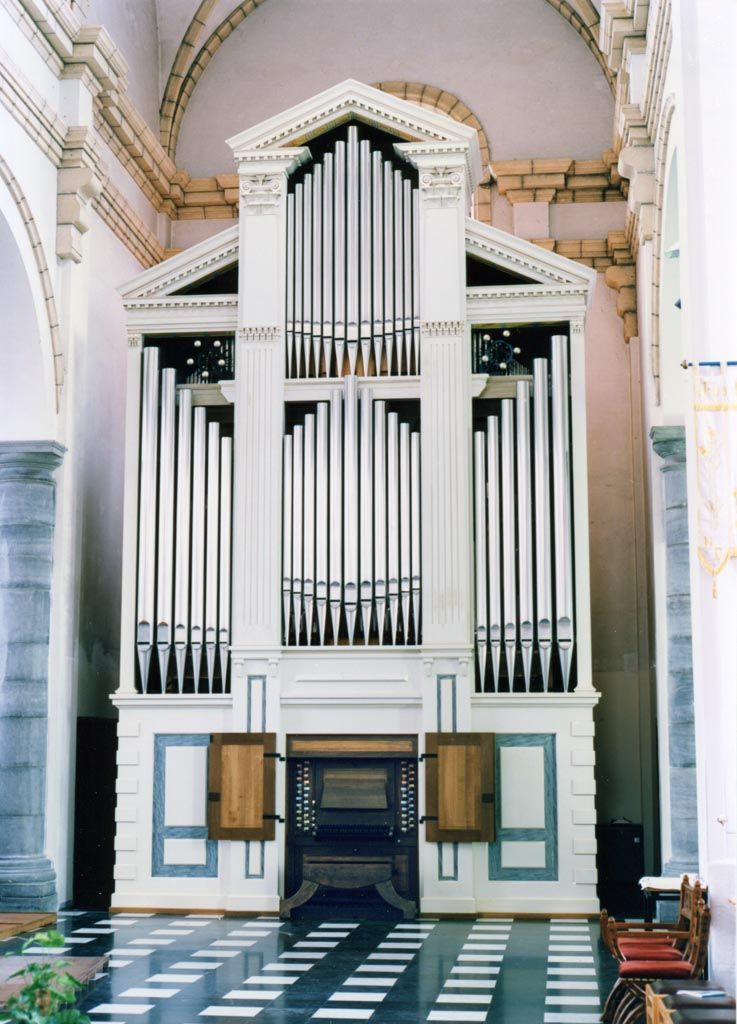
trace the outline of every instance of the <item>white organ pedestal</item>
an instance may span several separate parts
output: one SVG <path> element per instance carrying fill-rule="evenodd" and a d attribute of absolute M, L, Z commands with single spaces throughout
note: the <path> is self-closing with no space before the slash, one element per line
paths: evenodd
<path fill-rule="evenodd" d="M 591 687 L 584 384 L 584 323 L 594 272 L 467 217 L 471 196 L 482 176 L 476 132 L 437 113 L 349 80 L 229 140 L 240 175 L 240 223 L 139 275 L 123 292 L 131 338 L 128 405 L 121 679 L 114 701 L 120 712 L 115 906 L 274 911 L 284 893 L 285 824 L 269 822 L 275 839 L 213 839 L 203 812 L 210 733 L 274 733 L 276 752 L 285 753 L 289 735 L 417 736 L 421 753 L 427 733 L 494 733 L 495 749 L 494 841 L 425 841 L 425 823 L 418 824 L 419 898 L 423 912 L 595 911 L 593 709 L 598 697 Z M 473 372 L 471 334 L 478 327 L 515 330 L 523 324 L 536 331 L 535 365 L 520 383 Z M 216 337 L 235 350 L 235 381 L 187 383 L 183 347 Z M 275 814 L 287 816 L 285 766 L 275 761 Z M 238 264 L 238 295 L 217 293 L 218 275 Z M 487 268 L 489 285 L 466 286 L 468 258 Z M 197 799 L 183 800 L 171 780 L 180 774 Z M 424 815 L 424 762 L 419 762 L 419 815 Z M 528 793 L 534 793 L 532 820 L 518 812 Z M 574 665 L 570 684 L 565 668 L 545 669 L 562 658 Z M 198 470 L 199 436 L 210 440 Z M 571 554 L 566 576 L 557 549 Z"/>

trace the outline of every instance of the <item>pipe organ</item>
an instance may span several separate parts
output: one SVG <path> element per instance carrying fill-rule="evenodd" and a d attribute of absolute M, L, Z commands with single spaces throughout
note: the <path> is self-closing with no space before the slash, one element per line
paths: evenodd
<path fill-rule="evenodd" d="M 518 666 L 524 691 L 531 691 L 535 653 L 542 690 L 552 689 L 551 660 L 557 655 L 559 687 L 568 692 L 572 682 L 574 631 L 573 547 L 571 505 L 571 467 L 569 406 L 568 337 L 555 334 L 550 340 L 550 358 L 535 358 L 533 379 L 516 379 L 514 398 L 502 398 L 498 412 L 487 417 L 485 428 L 474 432 L 473 452 L 475 489 L 476 647 L 479 691 L 514 690 Z"/>
<path fill-rule="evenodd" d="M 155 345 L 144 349 L 140 436 L 140 461 L 136 643 L 141 690 L 212 692 L 226 688 L 230 639 L 232 438 L 221 431 L 221 424 L 208 416 L 206 406 L 194 405 L 192 388 L 177 385 L 177 368 L 160 368 L 160 351 Z"/>
<path fill-rule="evenodd" d="M 283 567 L 282 588 L 284 643 L 296 646 L 354 643 L 398 645 L 418 644 L 421 638 L 420 493 L 420 437 L 411 403 L 374 400 L 370 385 L 359 389 L 356 375 L 347 375 L 326 401 L 319 401 L 286 432 L 283 439 Z"/>
<path fill-rule="evenodd" d="M 419 193 L 408 174 L 409 168 L 394 157 L 386 158 L 381 148 L 373 148 L 370 138 L 361 138 L 359 126 L 351 125 L 344 140 L 340 140 L 300 178 L 296 177 L 287 196 L 286 339 L 286 377 L 291 378 L 339 377 L 361 371 L 363 376 L 414 375 L 420 373 L 418 241 L 419 221 Z"/>

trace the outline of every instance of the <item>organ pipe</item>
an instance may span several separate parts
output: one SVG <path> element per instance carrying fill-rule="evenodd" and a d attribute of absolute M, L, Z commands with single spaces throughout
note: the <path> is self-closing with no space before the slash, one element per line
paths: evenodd
<path fill-rule="evenodd" d="M 347 271 L 347 342 L 349 365 L 349 375 L 355 375 L 358 351 L 359 257 L 359 202 L 358 198 L 359 172 L 358 162 L 359 158 L 358 133 L 356 126 L 350 126 L 348 132 L 346 171 L 347 249 L 346 257 Z"/>
<path fill-rule="evenodd" d="M 551 554 L 550 545 L 550 481 L 549 476 L 550 454 L 548 412 L 548 368 L 546 359 L 538 358 L 533 363 L 534 425 L 536 585 L 537 625 L 538 650 L 540 658 L 544 691 L 548 689 L 551 656 L 552 632 Z"/>
<path fill-rule="evenodd" d="M 394 212 L 392 167 L 391 163 L 385 161 L 383 171 L 384 241 L 383 251 L 384 255 L 383 264 L 384 288 L 384 342 L 386 357 L 387 374 L 391 376 L 393 371 L 394 327 L 394 247 L 393 243 L 394 223 Z"/>
<path fill-rule="evenodd" d="M 372 154 L 372 267 L 373 301 L 374 371 L 376 376 L 380 376 L 383 358 L 384 336 L 383 301 L 384 294 L 383 285 L 383 164 L 381 153 L 377 151 Z"/>
<path fill-rule="evenodd" d="M 392 643 L 396 644 L 399 600 L 400 527 L 399 514 L 399 453 L 398 414 L 394 412 L 388 414 L 387 441 L 388 514 L 388 592 L 390 627 Z"/>
<path fill-rule="evenodd" d="M 342 396 L 340 389 L 334 389 L 331 395 L 330 410 L 330 492 L 329 589 L 329 602 L 332 631 L 335 643 L 339 634 L 341 609 L 343 600 L 342 550 L 343 542 L 343 531 L 342 500 L 343 452 L 342 439 L 343 435 Z M 295 497 L 295 509 L 299 510 L 300 506 Z"/>
<path fill-rule="evenodd" d="M 306 175 L 303 184 L 303 234 L 304 246 L 303 269 L 303 307 L 302 336 L 304 367 L 304 374 L 307 378 L 310 374 L 312 346 L 312 261 L 313 257 L 312 240 L 312 217 L 313 179 L 312 175 Z"/>
<path fill-rule="evenodd" d="M 185 663 L 189 637 L 190 546 L 192 431 L 192 390 L 186 387 L 179 393 L 179 407 L 177 461 L 177 491 L 175 577 L 174 641 L 178 691 L 182 692 L 184 684 Z"/>
<path fill-rule="evenodd" d="M 518 381 L 516 385 L 517 441 L 517 490 L 516 501 L 518 517 L 517 526 L 518 548 L 519 610 L 519 633 L 525 688 L 529 692 L 532 661 L 533 631 L 533 563 L 532 518 L 531 454 L 530 439 L 530 381 Z"/>
<path fill-rule="evenodd" d="M 420 374 L 420 313 L 419 290 L 420 285 L 419 266 L 419 193 L 418 189 L 413 189 L 412 198 L 412 238 L 413 260 L 412 287 L 413 297 L 412 312 L 412 325 L 414 356 L 414 374 Z"/>
<path fill-rule="evenodd" d="M 328 528 L 329 524 L 328 507 L 328 483 L 329 435 L 328 431 L 329 419 L 329 405 L 325 401 L 317 404 L 316 439 L 316 550 L 315 597 L 318 625 L 319 641 L 321 645 L 325 643 L 325 632 L 328 590 Z"/>
<path fill-rule="evenodd" d="M 476 528 L 476 638 L 481 689 L 483 692 L 486 670 L 488 630 L 487 573 L 486 483 L 485 471 L 486 451 L 486 440 L 484 431 L 475 431 L 474 436 L 475 518 Z"/>
<path fill-rule="evenodd" d="M 564 688 L 568 689 L 572 664 L 574 616 L 573 601 L 573 582 L 570 480 L 569 398 L 567 340 L 566 336 L 556 335 L 551 340 L 553 488 L 554 508 L 555 594 L 556 638 Z"/>
<path fill-rule="evenodd" d="M 304 432 L 303 436 L 304 450 L 303 461 L 304 483 L 303 497 L 304 503 L 303 597 L 306 639 L 307 644 L 311 644 L 314 602 L 315 568 L 315 414 L 307 414 L 304 419 Z"/>
<path fill-rule="evenodd" d="M 334 327 L 336 365 L 336 375 L 341 377 L 343 370 L 346 332 L 345 331 L 346 286 L 345 266 L 346 260 L 346 191 L 345 187 L 346 147 L 345 142 L 338 142 L 335 147 L 334 162 L 334 266 L 335 270 Z"/>
<path fill-rule="evenodd" d="M 232 439 L 224 436 L 221 440 L 220 461 L 221 465 L 220 488 L 220 558 L 218 620 L 218 643 L 223 690 L 226 683 L 230 637 L 231 546 L 232 502 Z"/>
<path fill-rule="evenodd" d="M 320 367 L 322 340 L 321 300 L 322 294 L 322 166 L 317 164 L 313 172 L 313 185 L 312 208 L 313 215 L 312 238 L 313 243 L 312 262 L 312 318 L 311 328 L 313 359 L 313 366 L 315 377 L 320 376 Z"/>
<path fill-rule="evenodd" d="M 371 349 L 371 268 L 372 199 L 371 188 L 372 179 L 370 143 L 364 139 L 359 146 L 360 172 L 360 339 L 363 375 L 368 377 Z"/>
<path fill-rule="evenodd" d="M 420 432 L 412 432 L 410 441 L 411 451 L 411 479 L 410 510 L 412 527 L 411 546 L 411 580 L 414 642 L 418 644 L 420 632 L 421 568 L 420 543 L 421 533 L 420 510 Z"/>
<path fill-rule="evenodd" d="M 490 647 L 493 687 L 496 692 L 499 688 L 499 676 L 502 639 L 502 605 L 500 583 L 501 575 L 500 487 L 499 482 L 499 422 L 497 417 L 491 416 L 487 418 L 487 463 L 488 517 L 487 540 L 489 575 L 488 636 Z"/>
<path fill-rule="evenodd" d="M 296 373 L 297 378 L 303 376 L 302 365 L 303 350 L 302 345 L 303 317 L 304 288 L 303 273 L 303 184 L 296 184 L 294 192 L 294 288 L 295 292 L 294 309 L 294 342 Z M 308 369 L 305 365 L 304 376 L 308 375 Z"/>
<path fill-rule="evenodd" d="M 166 369 L 161 372 L 160 445 L 159 460 L 159 508 L 157 554 L 157 589 L 156 640 L 162 689 L 165 688 L 172 643 L 173 601 L 173 548 L 172 539 L 174 530 L 175 456 L 176 384 L 176 370 Z"/>
<path fill-rule="evenodd" d="M 375 561 L 374 576 L 374 587 L 376 602 L 376 613 L 379 644 L 383 643 L 384 630 L 386 618 L 387 580 L 387 512 L 386 489 L 386 410 L 384 401 L 376 401 L 374 408 L 374 557 Z"/>
<path fill-rule="evenodd" d="M 372 430 L 373 404 L 371 390 L 367 388 L 361 393 L 360 410 L 360 570 L 359 576 L 360 582 L 359 596 L 364 643 L 368 644 L 371 623 L 373 590 L 373 491 L 372 484 L 373 462 Z"/>
<path fill-rule="evenodd" d="M 192 491 L 192 559 L 191 582 L 191 648 L 195 693 L 198 687 L 204 636 L 204 593 L 205 545 L 206 457 L 206 413 L 204 407 L 196 407 L 194 415 L 194 429 Z"/>
<path fill-rule="evenodd" d="M 303 585 L 303 503 L 304 487 L 303 464 L 303 439 L 304 427 L 295 426 L 292 436 L 292 447 L 293 463 L 292 482 L 294 501 L 294 508 L 300 510 L 300 515 L 292 517 L 292 595 L 295 641 L 298 645 L 301 641 Z"/>
<path fill-rule="evenodd" d="M 355 528 L 358 518 L 358 443 L 357 377 L 351 374 L 345 378 L 344 425 L 344 514 L 347 523 L 354 524 L 353 528 L 344 530 L 344 607 L 349 643 L 353 644 L 358 598 L 358 536 Z"/>
<path fill-rule="evenodd" d="M 286 373 L 287 377 L 293 377 L 294 335 L 294 318 L 295 284 L 294 276 L 295 264 L 295 241 L 294 237 L 295 199 L 294 193 L 289 193 L 287 197 L 286 207 L 287 219 L 287 256 L 286 279 L 286 356 L 287 366 Z"/>
<path fill-rule="evenodd" d="M 282 545 L 283 567 L 282 590 L 284 626 L 285 636 L 289 637 L 290 630 L 292 595 L 293 582 L 292 577 L 292 533 L 293 495 L 293 440 L 292 435 L 288 434 L 283 437 L 283 501 L 284 509 L 282 527 Z"/>
<path fill-rule="evenodd" d="M 155 520 L 150 511 L 156 507 L 156 482 L 158 431 L 157 415 L 158 401 L 159 349 L 148 347 L 143 352 L 143 382 L 141 432 L 141 466 L 140 481 L 138 578 L 137 585 L 137 618 L 136 641 L 143 692 L 147 690 L 148 672 L 153 641 L 153 627 L 155 611 L 155 549 L 156 543 Z"/>
<path fill-rule="evenodd" d="M 412 228 L 412 189 L 410 180 L 403 180 L 403 187 L 403 291 L 404 295 L 403 320 L 404 343 L 406 358 L 406 374 L 412 374 Z"/>
<path fill-rule="evenodd" d="M 206 560 L 205 575 L 205 649 L 209 692 L 213 690 L 216 648 L 218 639 L 217 632 L 218 610 L 219 528 L 219 485 L 220 428 L 217 422 L 208 424 L 207 489 Z"/>
<path fill-rule="evenodd" d="M 395 278 L 394 282 L 395 304 L 395 318 L 394 325 L 397 355 L 397 373 L 401 375 L 404 358 L 404 248 L 403 183 L 401 171 L 395 170 L 393 174 L 394 196 L 394 260 Z"/>
<path fill-rule="evenodd" d="M 411 586 L 411 548 L 410 483 L 411 477 L 410 454 L 410 428 L 408 423 L 402 422 L 399 426 L 399 485 L 400 507 L 400 596 L 402 616 L 402 627 L 405 644 L 409 633 Z"/>
<path fill-rule="evenodd" d="M 513 685 L 517 632 L 516 566 L 515 551 L 515 506 L 514 483 L 514 402 L 510 399 L 506 399 L 501 402 L 501 472 L 503 484 L 502 494 L 503 566 L 503 608 L 504 642 L 508 674 L 511 691 Z"/>
<path fill-rule="evenodd" d="M 323 322 L 322 326 L 323 352 L 326 377 L 331 375 L 333 343 L 333 243 L 334 166 L 332 154 L 326 154 L 323 165 L 323 197 L 322 202 L 323 224 L 322 228 L 323 250 L 323 262 L 322 283 L 323 291 L 322 308 Z M 336 367 L 336 376 L 341 372 Z"/>

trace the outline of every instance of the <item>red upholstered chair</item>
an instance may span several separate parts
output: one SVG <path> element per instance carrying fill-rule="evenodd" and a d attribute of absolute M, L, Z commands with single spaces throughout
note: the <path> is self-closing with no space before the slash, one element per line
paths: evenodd
<path fill-rule="evenodd" d="M 618 971 L 618 978 L 608 1000 L 602 1019 L 611 1021 L 615 1024 L 632 1024 L 645 1013 L 645 988 L 648 983 L 658 979 L 682 980 L 701 978 L 705 970 L 710 922 L 710 909 L 700 900 L 694 910 L 689 938 L 680 960 L 656 959 L 646 956 L 641 959 L 620 960 Z"/>
<path fill-rule="evenodd" d="M 684 949 L 689 938 L 694 908 L 706 894 L 698 880 L 691 883 L 687 874 L 682 879 L 676 923 L 631 921 L 617 921 L 604 910 L 600 914 L 601 937 L 616 959 L 631 959 L 643 952 L 655 952 L 660 947 L 667 958 L 676 959 Z M 612 949 L 610 925 L 614 924 L 616 940 Z M 679 952 L 673 956 L 668 951 L 674 949 Z"/>

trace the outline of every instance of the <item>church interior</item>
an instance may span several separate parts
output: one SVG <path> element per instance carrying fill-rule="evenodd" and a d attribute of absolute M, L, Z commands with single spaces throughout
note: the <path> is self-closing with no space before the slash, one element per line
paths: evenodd
<path fill-rule="evenodd" d="M 92 1021 L 184 1024 L 195 1019 L 501 1021 L 548 1024 L 734 1022 L 737 949 L 737 355 L 734 326 L 737 131 L 737 10 L 731 0 L 202 0 L 2 0 L 0 7 L 0 270 L 4 315 L 0 385 L 0 939 L 10 957 L 66 955 L 85 983 L 79 1004 Z M 0 967 L 0 1021 L 9 980 Z M 49 923 L 63 945 L 43 947 Z"/>

